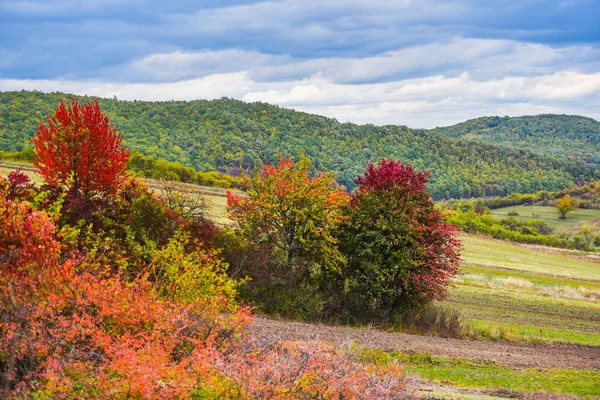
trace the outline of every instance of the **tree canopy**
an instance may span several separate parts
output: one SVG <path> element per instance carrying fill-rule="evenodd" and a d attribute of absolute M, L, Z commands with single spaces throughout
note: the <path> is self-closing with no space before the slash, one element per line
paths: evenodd
<path fill-rule="evenodd" d="M 69 104 L 61 101 L 53 116 L 47 119 L 47 125 L 40 124 L 37 133 L 32 139 L 35 151 L 34 163 L 47 184 L 67 187 L 71 196 L 87 198 L 94 193 L 115 193 L 125 176 L 129 153 L 121 143 L 123 138 L 100 108 L 97 100 L 81 106 L 76 99 Z"/>
<path fill-rule="evenodd" d="M 129 148 L 152 158 L 160 158 L 202 171 L 217 171 L 238 175 L 240 169 L 251 170 L 267 161 L 275 164 L 282 156 L 290 156 L 297 162 L 302 154 L 310 159 L 314 168 L 319 171 L 330 171 L 336 174 L 336 180 L 350 190 L 355 187 L 354 178 L 363 171 L 366 164 L 384 157 L 401 160 L 420 170 L 432 170 L 427 188 L 435 199 L 461 198 L 536 192 L 540 190 L 556 191 L 595 176 L 598 166 L 555 157 L 542 156 L 523 149 L 516 149 L 443 136 L 436 132 L 391 125 L 381 126 L 341 123 L 333 119 L 282 108 L 264 103 L 246 103 L 232 99 L 156 102 L 99 99 L 100 106 L 123 134 Z M 17 92 L 2 92 L 0 96 L 0 151 L 19 151 L 28 148 L 30 138 L 45 115 L 52 113 L 61 100 L 72 96 L 63 93 Z M 91 99 L 83 96 L 82 101 Z"/>

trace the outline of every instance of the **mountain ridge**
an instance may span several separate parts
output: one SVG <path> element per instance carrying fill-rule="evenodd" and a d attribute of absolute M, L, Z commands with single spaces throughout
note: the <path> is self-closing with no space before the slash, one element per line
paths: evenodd
<path fill-rule="evenodd" d="M 274 161 L 287 154 L 297 159 L 302 153 L 311 159 L 316 170 L 336 172 L 339 182 L 352 189 L 354 177 L 363 171 L 366 163 L 383 157 L 399 159 L 418 168 L 432 170 L 430 190 L 435 199 L 453 198 L 561 189 L 581 180 L 589 180 L 598 175 L 599 167 L 576 160 L 543 156 L 523 149 L 506 147 L 452 137 L 432 130 L 414 129 L 399 125 L 376 126 L 371 124 L 359 125 L 263 103 L 251 103 L 230 99 L 154 102 L 99 98 L 100 106 L 123 133 L 130 147 L 149 156 L 180 162 L 201 171 L 217 170 L 236 174 L 240 168 L 252 169 L 267 161 Z M 64 93 L 23 92 L 0 92 L 0 151 L 19 151 L 30 146 L 28 141 L 45 117 L 52 114 L 61 98 L 78 98 L 83 102 L 96 97 L 76 96 Z"/>

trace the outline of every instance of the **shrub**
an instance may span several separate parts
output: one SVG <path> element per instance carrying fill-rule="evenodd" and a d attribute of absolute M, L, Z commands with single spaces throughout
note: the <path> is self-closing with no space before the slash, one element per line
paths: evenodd
<path fill-rule="evenodd" d="M 435 207 L 430 195 L 425 191 L 429 173 L 416 171 L 411 167 L 395 161 L 383 159 L 378 165 L 369 164 L 364 175 L 355 179 L 358 185 L 345 212 L 348 223 L 342 226 L 340 233 L 341 248 L 349 262 L 342 275 L 342 286 L 355 305 L 360 308 L 352 313 L 358 315 L 372 312 L 381 315 L 402 311 L 443 298 L 450 280 L 458 271 L 460 243 L 455 236 L 455 228 L 446 223 L 445 216 Z"/>
<path fill-rule="evenodd" d="M 260 172 L 251 177 L 241 177 L 246 190 L 246 196 L 227 193 L 227 208 L 229 216 L 233 220 L 236 234 L 241 236 L 246 244 L 242 244 L 246 251 L 264 251 L 269 259 L 256 265 L 250 265 L 244 268 L 244 272 L 252 279 L 249 290 L 244 291 L 252 296 L 253 300 L 261 302 L 270 297 L 270 293 L 289 293 L 296 288 L 320 287 L 328 278 L 342 267 L 344 259 L 337 247 L 337 240 L 333 234 L 335 228 L 342 222 L 341 207 L 347 200 L 347 195 L 339 189 L 332 174 L 321 173 L 313 176 L 310 171 L 310 161 L 303 157 L 296 165 L 292 160 L 282 158 L 277 166 L 265 164 Z M 297 296 L 297 300 L 307 296 Z M 260 257 L 250 256 L 255 259 Z"/>
<path fill-rule="evenodd" d="M 163 270 L 159 282 L 151 282 L 143 274 L 127 284 L 116 274 L 107 273 L 87 264 L 87 257 L 69 255 L 60 240 L 63 232 L 56 229 L 49 214 L 32 208 L 28 203 L 8 201 L 4 184 L 0 186 L 0 245 L 0 353 L 0 388 L 3 398 L 212 398 L 349 398 L 359 396 L 366 399 L 406 398 L 405 380 L 398 364 L 363 366 L 352 354 L 324 344 L 287 342 L 277 343 L 245 333 L 244 328 L 251 320 L 249 310 L 227 301 L 234 293 L 232 283 L 223 277 L 222 263 L 193 244 L 191 249 L 184 249 L 185 237 L 176 237 L 164 250 L 155 252 L 155 264 Z M 201 297 L 191 296 L 203 292 Z"/>

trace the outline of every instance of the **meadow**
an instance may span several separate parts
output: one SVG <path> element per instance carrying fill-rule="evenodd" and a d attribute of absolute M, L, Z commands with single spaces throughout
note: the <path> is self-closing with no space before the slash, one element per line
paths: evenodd
<path fill-rule="evenodd" d="M 557 230 L 569 230 L 574 229 L 582 224 L 589 223 L 600 220 L 600 210 L 596 209 L 578 209 L 567 214 L 566 219 L 560 219 L 555 207 L 545 206 L 520 205 L 516 206 L 505 207 L 491 210 L 491 215 L 496 218 L 503 219 L 510 217 L 512 213 L 518 213 L 518 216 L 513 216 L 525 222 L 531 219 L 541 219 Z"/>
<path fill-rule="evenodd" d="M 462 273 L 455 281 L 455 286 L 451 289 L 448 304 L 460 311 L 477 336 L 485 338 L 535 342 L 556 342 L 600 346 L 600 263 L 593 259 L 587 259 L 577 252 L 519 246 L 477 237 L 463 236 L 462 240 L 464 247 Z"/>

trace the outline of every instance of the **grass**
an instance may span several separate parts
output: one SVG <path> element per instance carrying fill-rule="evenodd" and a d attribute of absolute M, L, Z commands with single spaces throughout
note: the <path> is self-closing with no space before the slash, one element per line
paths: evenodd
<path fill-rule="evenodd" d="M 397 351 L 389 352 L 365 348 L 359 351 L 359 356 L 362 361 L 379 364 L 383 364 L 393 361 L 398 361 L 402 362 L 408 375 L 414 375 L 437 383 L 457 385 L 461 387 L 493 390 L 494 389 L 503 389 L 507 391 L 537 393 L 554 393 L 578 396 L 584 398 L 595 398 L 600 395 L 600 371 L 550 368 L 538 369 L 531 368 L 519 370 L 506 367 L 490 362 L 434 356 L 427 354 L 406 354 Z"/>
<path fill-rule="evenodd" d="M 227 224 L 231 222 L 227 216 L 225 208 L 227 202 L 226 197 L 220 196 L 206 196 L 205 197 L 207 200 L 209 208 L 209 214 L 211 218 L 215 222 L 219 224 Z"/>
<path fill-rule="evenodd" d="M 567 230 L 575 228 L 577 224 L 590 223 L 594 221 L 600 220 L 600 210 L 596 209 L 578 209 L 567 214 L 566 219 L 560 219 L 555 207 L 545 206 L 538 206 L 534 207 L 530 205 L 520 205 L 501 208 L 492 210 L 491 216 L 498 218 L 505 218 L 509 217 L 509 212 L 516 212 L 520 215 L 515 217 L 524 221 L 535 218 L 543 220 L 558 230 Z M 533 217 L 534 213 L 538 217 Z"/>
<path fill-rule="evenodd" d="M 460 239 L 463 243 L 464 248 L 462 255 L 464 265 L 498 268 L 535 273 L 547 274 L 552 276 L 575 279 L 600 281 L 600 263 L 574 257 L 585 253 L 553 249 L 546 251 L 538 250 L 520 245 L 463 235 Z"/>
<path fill-rule="evenodd" d="M 566 343 L 590 346 L 600 346 L 600 335 L 587 332 L 581 332 L 571 329 L 547 328 L 541 328 L 537 326 L 520 324 L 503 323 L 499 323 L 487 320 L 472 320 L 467 321 L 473 328 L 476 335 L 481 338 L 496 340 L 504 340 L 516 342 L 543 343 Z"/>
<path fill-rule="evenodd" d="M 455 280 L 455 286 L 450 289 L 447 304 L 461 312 L 473 336 L 481 338 L 531 342 L 558 342 L 592 346 L 600 346 L 600 264 L 585 258 L 581 253 L 559 250 L 528 247 L 475 237 L 462 236 L 464 247 L 461 274 Z"/>

